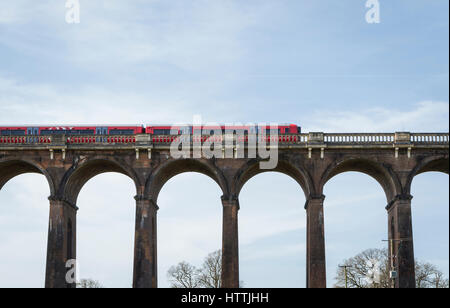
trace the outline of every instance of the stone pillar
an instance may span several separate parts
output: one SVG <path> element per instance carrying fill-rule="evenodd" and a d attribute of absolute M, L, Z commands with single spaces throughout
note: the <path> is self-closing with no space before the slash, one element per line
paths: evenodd
<path fill-rule="evenodd" d="M 322 196 L 312 196 L 306 201 L 305 208 L 307 212 L 307 288 L 326 288 L 326 266 L 325 247 L 324 224 L 324 218 L 323 205 L 325 196 L 321 195 Z"/>
<path fill-rule="evenodd" d="M 75 263 L 67 263 L 68 260 L 76 260 L 76 216 L 78 208 L 65 201 L 50 197 L 50 209 L 48 235 L 46 273 L 45 288 L 76 288 L 76 282 L 66 281 L 66 275 L 74 280 L 75 276 Z M 74 274 L 70 275 L 69 270 Z"/>
<path fill-rule="evenodd" d="M 397 279 L 394 280 L 394 288 L 415 288 L 415 263 L 413 241 L 413 239 L 411 204 L 412 196 L 408 195 L 400 195 L 387 205 L 389 229 L 389 257 L 392 263 L 394 269 L 397 273 Z"/>
<path fill-rule="evenodd" d="M 157 215 L 158 207 L 153 200 L 145 198 L 142 196 L 136 196 L 136 214 L 135 237 L 134 259 L 133 282 L 133 288 L 157 288 Z"/>
<path fill-rule="evenodd" d="M 223 227 L 222 260 L 222 267 L 221 288 L 239 288 L 239 252 L 238 229 L 238 220 L 239 202 L 236 198 L 229 199 L 222 196 L 223 214 Z"/>

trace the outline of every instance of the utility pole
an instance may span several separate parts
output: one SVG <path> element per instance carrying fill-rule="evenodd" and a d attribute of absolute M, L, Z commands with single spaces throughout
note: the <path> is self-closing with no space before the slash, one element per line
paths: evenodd
<path fill-rule="evenodd" d="M 397 242 L 411 241 L 413 239 L 390 239 L 388 240 L 383 240 L 383 242 L 387 242 L 389 243 L 390 257 L 390 266 L 391 268 L 390 273 L 390 277 L 392 281 L 392 288 L 395 288 L 395 281 L 397 278 L 397 274 L 398 274 L 395 267 L 395 258 L 396 256 L 394 254 L 394 243 Z"/>
<path fill-rule="evenodd" d="M 348 265 L 339 265 L 340 268 L 344 268 L 345 282 L 345 287 L 347 290 L 348 286 L 348 273 L 347 269 L 350 268 L 352 268 L 352 266 Z"/>

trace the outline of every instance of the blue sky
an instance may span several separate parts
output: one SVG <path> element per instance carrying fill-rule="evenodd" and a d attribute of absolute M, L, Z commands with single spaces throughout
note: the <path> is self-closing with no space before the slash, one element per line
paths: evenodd
<path fill-rule="evenodd" d="M 81 24 L 66 24 L 64 1 L 0 0 L 0 124 L 153 123 L 189 122 L 198 113 L 205 122 L 291 122 L 301 125 L 304 131 L 345 132 L 418 131 L 449 132 L 448 0 L 381 0 L 381 24 L 366 24 L 365 0 L 276 1 L 262 0 L 125 1 L 111 0 L 81 0 Z M 305 286 L 305 229 L 304 196 L 296 183 L 286 176 L 269 173 L 257 177 L 248 183 L 241 194 L 240 233 L 241 275 L 247 286 Z M 98 279 L 107 286 L 131 286 L 134 215 L 133 184 L 121 175 L 107 174 L 92 179 L 83 190 L 79 198 L 78 251 L 82 276 Z M 171 180 L 163 190 L 159 200 L 159 272 L 161 286 L 167 286 L 165 274 L 169 266 L 183 260 L 199 265 L 206 254 L 220 247 L 221 214 L 220 191 L 210 179 L 198 174 L 183 174 Z M 23 175 L 12 180 L 0 191 L 0 286 L 43 286 L 49 193 L 43 176 Z M 366 248 L 381 247 L 386 236 L 385 198 L 378 184 L 366 175 L 351 173 L 338 176 L 327 185 L 325 210 L 329 285 L 332 285 L 337 263 Z M 417 257 L 440 265 L 448 276 L 448 175 L 429 173 L 417 178 L 413 188 L 415 246 Z"/>

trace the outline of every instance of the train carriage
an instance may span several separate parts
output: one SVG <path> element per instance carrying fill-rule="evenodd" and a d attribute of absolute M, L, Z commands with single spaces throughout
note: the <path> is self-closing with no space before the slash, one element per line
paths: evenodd
<path fill-rule="evenodd" d="M 85 136 L 128 136 L 147 133 L 154 136 L 163 135 L 171 136 L 188 135 L 214 135 L 220 130 L 222 134 L 227 133 L 232 133 L 240 135 L 252 135 L 261 133 L 261 129 L 265 130 L 267 135 L 271 134 L 271 126 L 234 125 L 230 126 L 220 125 L 199 125 L 195 126 L 189 125 L 147 125 L 145 128 L 141 125 L 122 125 L 118 126 L 110 125 L 103 126 L 10 126 L 12 127 L 4 126 L 0 127 L 0 137 L 46 136 L 59 135 L 64 135 L 68 137 Z M 278 135 L 292 135 L 301 133 L 301 128 L 294 124 L 284 124 L 276 126 Z"/>

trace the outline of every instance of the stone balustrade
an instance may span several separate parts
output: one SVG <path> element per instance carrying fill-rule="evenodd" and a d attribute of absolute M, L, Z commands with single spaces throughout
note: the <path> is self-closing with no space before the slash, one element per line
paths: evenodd
<path fill-rule="evenodd" d="M 282 146 L 285 145 L 299 146 L 318 145 L 323 147 L 334 146 L 395 146 L 399 145 L 416 146 L 449 146 L 449 133 L 411 133 L 407 132 L 387 133 L 329 133 L 314 132 L 304 134 L 267 136 L 253 136 L 235 135 L 228 136 L 224 135 L 202 136 L 173 136 L 165 135 L 107 136 L 73 136 L 67 137 L 62 135 L 54 136 L 0 136 L 0 149 L 33 148 L 37 148 L 57 146 L 72 147 L 106 147 L 164 146 L 168 146 L 174 142 L 186 142 L 194 144 L 202 144 L 206 142 L 224 144 L 231 139 L 233 144 L 243 144 L 246 146 L 258 142 L 277 143 Z"/>

